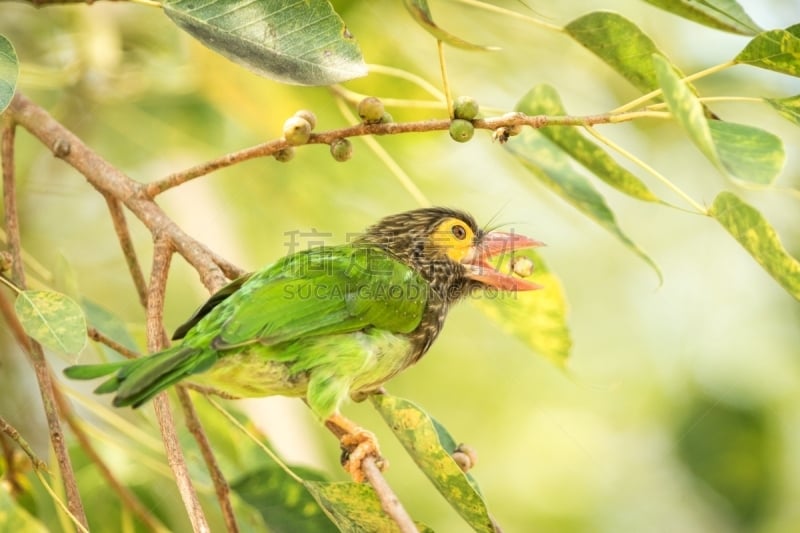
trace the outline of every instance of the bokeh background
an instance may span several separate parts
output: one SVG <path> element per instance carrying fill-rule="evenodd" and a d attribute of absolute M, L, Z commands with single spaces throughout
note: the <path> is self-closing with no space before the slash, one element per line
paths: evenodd
<path fill-rule="evenodd" d="M 549 243 L 542 256 L 562 280 L 569 302 L 574 349 L 564 373 L 466 303 L 454 310 L 439 341 L 419 364 L 390 382 L 388 390 L 422 405 L 458 438 L 477 449 L 481 460 L 474 471 L 496 520 L 508 531 L 793 532 L 800 519 L 800 307 L 713 220 L 676 209 L 640 203 L 597 183 L 624 229 L 661 267 L 665 282 L 620 242 L 547 191 L 482 130 L 468 145 L 455 144 L 444 132 L 378 138 L 379 142 L 433 203 L 466 209 L 482 221 L 492 219 Z M 155 8 L 117 3 L 35 9 L 27 5 L 3 3 L 0 30 L 14 42 L 23 67 L 19 88 L 131 177 L 146 182 L 231 151 L 280 136 L 282 121 L 301 107 L 314 110 L 321 130 L 347 125 L 329 89 L 290 87 L 260 78 L 214 54 L 181 33 Z M 416 201 L 361 139 L 354 139 L 355 155 L 348 163 L 335 163 L 324 146 L 303 147 L 289 164 L 257 159 L 197 180 L 162 195 L 158 202 L 188 232 L 242 267 L 254 270 L 287 253 L 288 232 L 318 230 L 337 243 L 387 214 L 417 207 Z M 103 306 L 126 324 L 127 332 L 143 346 L 143 317 L 101 197 L 78 175 L 21 131 L 18 136 L 19 201 L 25 251 L 41 265 L 39 277 Z M 556 86 L 571 114 L 605 113 L 638 96 L 633 88 L 566 36 L 450 1 L 431 2 L 435 17 L 453 34 L 503 50 L 490 53 L 446 51 L 453 93 L 472 95 L 485 107 L 509 110 L 536 83 Z M 640 1 L 533 3 L 537 15 L 559 26 L 595 8 L 616 10 L 635 21 L 688 74 L 731 59 L 748 40 L 687 22 Z M 367 62 L 405 69 L 437 85 L 440 78 L 434 41 L 411 20 L 399 2 L 332 2 L 360 43 Z M 638 155 L 705 205 L 721 190 L 733 188 L 672 124 L 660 120 L 602 127 L 602 132 Z M 758 126 L 780 135 L 789 159 L 775 191 L 738 191 L 765 214 L 795 257 L 800 256 L 800 143 L 797 128 L 761 104 L 727 103 L 712 107 L 722 118 Z M 341 480 L 337 446 L 298 400 L 271 399 L 240 402 L 289 461 L 318 467 Z M 392 465 L 386 476 L 412 514 L 438 531 L 467 531 L 467 527 L 419 473 L 369 405 L 349 405 L 345 412 L 377 433 Z M 47 431 L 29 367 L 3 329 L 0 411 L 47 457 Z M 738 66 L 697 83 L 703 95 L 789 96 L 800 93 L 798 79 Z M 123 447 L 102 446 L 113 467 L 143 494 L 159 483 L 165 496 L 150 503 L 181 525 L 181 507 L 162 473 L 132 464 Z M 173 263 L 165 313 L 168 327 L 178 326 L 206 296 L 194 272 L 179 259 Z M 765 29 L 800 23 L 800 1 L 740 1 L 741 6 Z M 426 94 L 408 82 L 376 74 L 344 84 L 350 90 L 383 97 L 423 98 Z M 442 110 L 389 108 L 396 121 L 445 116 Z M 151 244 L 144 227 L 131 220 L 138 252 L 147 266 Z M 158 434 L 150 415 L 127 415 L 153 436 Z M 680 202 L 662 186 L 642 176 L 667 201 Z M 136 448 L 135 437 L 121 433 L 117 440 Z M 203 477 L 199 455 L 189 454 L 193 467 Z M 497 3 L 527 13 L 523 2 Z M 82 476 L 90 477 L 92 467 L 77 461 Z M 71 362 L 52 357 L 56 369 Z M 91 346 L 79 360 L 95 358 Z M 119 526 L 95 524 L 98 532 Z M 99 477 L 90 492 L 103 490 Z"/>

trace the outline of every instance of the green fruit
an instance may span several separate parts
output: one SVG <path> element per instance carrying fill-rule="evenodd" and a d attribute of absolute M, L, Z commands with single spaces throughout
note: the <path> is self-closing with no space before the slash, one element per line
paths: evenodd
<path fill-rule="evenodd" d="M 452 139 L 458 142 L 467 142 L 473 137 L 474 131 L 474 127 L 472 123 L 463 119 L 452 119 L 449 129 L 449 132 Z"/>
<path fill-rule="evenodd" d="M 304 144 L 309 140 L 312 128 L 309 122 L 305 119 L 297 116 L 293 116 L 286 120 L 283 126 L 283 132 L 284 138 L 289 145 L 296 146 Z"/>
<path fill-rule="evenodd" d="M 385 111 L 383 103 L 377 97 L 367 97 L 360 101 L 357 108 L 358 113 L 364 123 L 371 124 L 380 122 L 383 116 Z"/>
<path fill-rule="evenodd" d="M 389 112 L 384 112 L 379 122 L 382 124 L 391 123 L 394 121 L 392 116 Z"/>
<path fill-rule="evenodd" d="M 458 96 L 453 103 L 454 116 L 458 119 L 471 120 L 475 119 L 479 111 L 479 105 L 474 98 L 467 96 Z"/>
<path fill-rule="evenodd" d="M 311 130 L 315 129 L 317 123 L 317 119 L 315 115 L 312 111 L 303 109 L 296 112 L 294 116 L 304 119 L 310 124 Z"/>
<path fill-rule="evenodd" d="M 291 146 L 285 148 L 280 150 L 273 155 L 276 160 L 280 162 L 287 162 L 294 158 L 295 153 L 295 149 Z"/>
<path fill-rule="evenodd" d="M 330 150 L 333 157 L 336 161 L 343 162 L 349 160 L 352 156 L 353 148 L 351 142 L 347 139 L 335 139 L 330 145 Z"/>

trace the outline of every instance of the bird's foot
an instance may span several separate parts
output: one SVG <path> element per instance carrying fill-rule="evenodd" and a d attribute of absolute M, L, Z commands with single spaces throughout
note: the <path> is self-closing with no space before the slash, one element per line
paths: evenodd
<path fill-rule="evenodd" d="M 388 462 L 381 456 L 377 440 L 374 434 L 359 427 L 351 421 L 337 413 L 326 420 L 325 424 L 339 439 L 342 450 L 341 462 L 343 467 L 352 477 L 354 481 L 359 483 L 364 481 L 366 477 L 364 473 L 363 462 L 368 457 L 372 457 L 377 467 L 382 471 L 388 467 Z"/>
<path fill-rule="evenodd" d="M 342 465 L 350 474 L 355 482 L 359 483 L 365 481 L 365 476 L 363 468 L 363 461 L 370 456 L 374 458 L 376 466 L 382 471 L 388 467 L 388 462 L 381 456 L 377 440 L 374 434 L 366 430 L 359 428 L 354 432 L 343 435 L 340 439 L 342 450 Z"/>

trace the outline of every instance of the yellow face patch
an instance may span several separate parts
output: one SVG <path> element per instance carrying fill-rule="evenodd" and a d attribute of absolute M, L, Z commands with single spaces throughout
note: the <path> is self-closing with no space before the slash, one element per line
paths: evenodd
<path fill-rule="evenodd" d="M 431 237 L 431 242 L 434 248 L 440 251 L 450 259 L 456 262 L 462 262 L 469 252 L 473 244 L 475 235 L 469 225 L 465 222 L 457 218 L 448 218 L 439 225 L 433 233 Z"/>

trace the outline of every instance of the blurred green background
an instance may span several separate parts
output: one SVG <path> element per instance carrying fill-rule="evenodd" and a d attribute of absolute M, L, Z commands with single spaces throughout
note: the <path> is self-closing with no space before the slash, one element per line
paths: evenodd
<path fill-rule="evenodd" d="M 544 189 L 482 130 L 468 145 L 455 144 L 444 132 L 377 138 L 379 142 L 433 203 L 466 209 L 483 222 L 491 219 L 549 243 L 541 254 L 563 282 L 569 301 L 574 350 L 564 373 L 508 335 L 467 302 L 452 311 L 442 336 L 423 361 L 389 383 L 389 391 L 422 405 L 458 438 L 477 448 L 481 460 L 473 472 L 498 522 L 508 531 L 681 531 L 793 531 L 800 518 L 800 307 L 712 220 L 674 209 L 639 203 L 598 183 L 624 230 L 654 258 L 665 274 L 662 287 L 653 271 L 617 240 Z M 301 107 L 315 111 L 320 131 L 347 125 L 328 89 L 289 87 L 258 77 L 210 52 L 180 32 L 156 8 L 114 3 L 42 9 L 3 3 L 0 31 L 14 43 L 22 66 L 19 88 L 130 177 L 147 182 L 234 150 L 279 137 L 283 121 Z M 243 268 L 256 269 L 287 253 L 287 232 L 319 230 L 338 243 L 385 215 L 419 205 L 362 140 L 354 138 L 355 156 L 347 163 L 334 162 L 325 146 L 302 147 L 288 165 L 269 159 L 251 161 L 188 183 L 159 197 L 159 204 L 189 233 Z M 76 173 L 20 131 L 17 166 L 24 247 L 54 278 L 57 289 L 75 291 L 121 318 L 142 347 L 143 318 L 102 198 Z M 555 85 L 571 114 L 595 114 L 612 109 L 638 96 L 631 86 L 565 36 L 448 1 L 431 2 L 437 19 L 451 32 L 475 42 L 503 47 L 493 54 L 446 50 L 453 93 L 472 95 L 485 107 L 509 110 L 536 83 Z M 688 74 L 733 58 L 749 39 L 697 26 L 638 1 L 535 3 L 536 13 L 559 26 L 593 9 L 615 9 L 635 21 Z M 403 68 L 437 85 L 440 79 L 434 40 L 412 22 L 400 2 L 332 2 L 358 40 L 367 62 Z M 719 191 L 731 187 L 673 124 L 661 121 L 602 127 L 602 132 L 636 153 L 704 205 Z M 342 480 L 336 443 L 297 400 L 271 399 L 240 402 L 290 461 L 319 467 Z M 377 433 L 392 465 L 386 476 L 412 514 L 438 531 L 466 531 L 466 526 L 419 473 L 368 404 L 347 406 L 346 413 Z M 46 457 L 47 436 L 31 371 L 3 329 L 0 411 Z M 764 105 L 722 104 L 712 107 L 721 117 L 765 128 L 785 140 L 788 162 L 778 188 L 800 188 L 800 157 L 797 129 Z M 800 93 L 798 80 L 744 66 L 697 83 L 703 94 L 783 97 Z M 794 257 L 800 256 L 800 214 L 797 197 L 778 191 L 741 193 L 767 216 Z M 173 264 L 166 305 L 166 326 L 177 327 L 207 296 L 193 271 L 178 258 Z M 800 1 L 739 2 L 763 28 L 800 23 Z M 407 82 L 375 74 L 344 84 L 352 90 L 381 97 L 423 98 L 425 93 Z M 124 450 L 100 446 L 114 468 L 143 495 L 157 482 L 169 489 L 162 474 L 135 467 Z M 388 108 L 396 121 L 445 116 L 443 111 Z M 180 505 L 171 493 L 149 503 L 182 524 Z M 151 240 L 142 225 L 130 219 L 139 254 L 147 266 Z M 149 414 L 126 414 L 153 436 L 158 433 Z M 77 458 L 80 477 L 89 480 L 93 468 Z M 647 183 L 668 201 L 677 200 L 658 183 Z M 190 451 L 189 459 L 203 481 L 201 459 Z M 115 531 L 119 524 L 94 523 L 96 531 Z M 497 2 L 525 13 L 522 2 Z M 121 434 L 119 441 L 135 447 L 135 437 Z M 86 491 L 102 495 L 101 480 Z M 56 369 L 72 362 L 51 358 Z M 245 467 L 231 464 L 232 479 Z"/>

